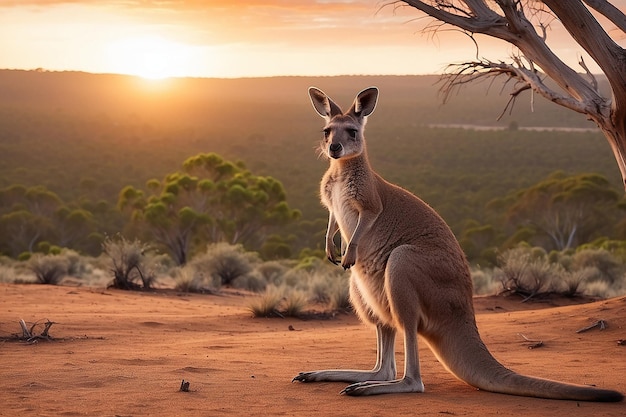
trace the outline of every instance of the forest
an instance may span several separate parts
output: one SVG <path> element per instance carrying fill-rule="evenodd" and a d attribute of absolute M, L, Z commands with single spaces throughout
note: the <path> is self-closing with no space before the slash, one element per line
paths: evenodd
<path fill-rule="evenodd" d="M 49 253 L 65 248 L 97 257 L 107 236 L 122 235 L 153 243 L 181 264 L 212 242 L 238 243 L 268 259 L 321 255 L 327 215 L 319 201 L 319 181 L 328 163 L 317 152 L 323 122 L 312 109 L 306 91 L 313 84 L 346 108 L 359 90 L 375 84 L 382 91 L 376 112 L 370 117 L 366 134 L 372 165 L 383 177 L 412 191 L 436 209 L 452 227 L 472 264 L 494 265 L 499 251 L 524 243 L 550 251 L 589 246 L 620 247 L 626 236 L 620 175 L 606 140 L 584 117 L 528 95 L 519 97 L 512 112 L 502 113 L 509 99 L 501 85 L 480 84 L 465 86 L 444 104 L 438 92 L 438 76 L 371 76 L 145 80 L 131 76 L 61 72 L 2 70 L 0 74 L 0 254 L 26 260 L 34 252 Z"/>

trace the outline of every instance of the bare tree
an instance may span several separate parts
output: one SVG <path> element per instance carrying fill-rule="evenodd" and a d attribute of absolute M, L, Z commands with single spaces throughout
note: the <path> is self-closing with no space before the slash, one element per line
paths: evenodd
<path fill-rule="evenodd" d="M 623 36 L 626 32 L 626 15 L 607 0 L 400 0 L 391 4 L 407 3 L 435 20 L 423 29 L 435 32 L 446 26 L 456 27 L 474 39 L 474 34 L 482 34 L 508 42 L 519 50 L 519 54 L 513 57 L 510 63 L 492 61 L 483 59 L 451 66 L 452 71 L 445 75 L 442 90 L 445 99 L 456 88 L 478 78 L 503 76 L 515 81 L 508 107 L 522 91 L 530 90 L 557 104 L 585 115 L 601 129 L 612 149 L 626 188 L 626 50 L 616 43 L 609 33 L 592 14 L 592 10 L 616 26 L 609 31 L 615 36 Z M 577 72 L 554 53 L 546 43 L 548 25 L 561 23 L 573 39 L 595 62 L 608 80 L 610 92 L 606 97 L 599 91 L 597 81 L 582 58 L 578 61 L 584 73 Z"/>

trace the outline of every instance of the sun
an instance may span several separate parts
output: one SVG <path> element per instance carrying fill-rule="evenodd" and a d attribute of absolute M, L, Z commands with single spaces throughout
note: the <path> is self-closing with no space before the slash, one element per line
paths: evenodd
<path fill-rule="evenodd" d="M 163 79 L 173 77 L 185 77 L 193 74 L 193 55 L 191 46 L 175 42 L 155 36 L 122 39 L 109 44 L 109 58 L 114 72 L 139 76 L 148 79 Z"/>

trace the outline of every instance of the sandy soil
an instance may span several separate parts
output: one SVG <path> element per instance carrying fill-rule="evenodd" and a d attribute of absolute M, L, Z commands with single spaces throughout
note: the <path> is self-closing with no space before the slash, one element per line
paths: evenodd
<path fill-rule="evenodd" d="M 358 322 L 353 316 L 342 314 L 331 320 L 254 319 L 246 308 L 252 296 L 230 293 L 221 296 L 180 294 L 172 292 L 140 293 L 88 288 L 1 284 L 0 293 L 0 415 L 7 416 L 235 416 L 246 415 L 291 416 L 464 415 L 489 416 L 626 416 L 626 403 L 603 404 L 535 399 L 488 393 L 473 389 L 448 374 L 425 346 L 419 346 L 426 393 L 354 398 L 337 394 L 346 384 L 338 383 L 303 384 L 290 382 L 299 371 L 334 367 L 370 368 L 375 360 L 374 331 Z M 543 377 L 610 388 L 626 392 L 626 347 L 616 342 L 626 338 L 626 297 L 591 303 L 555 307 L 553 303 L 520 304 L 518 299 L 496 298 L 476 298 L 475 303 L 480 331 L 489 348 L 500 361 L 517 371 Z M 47 319 L 56 323 L 49 330 L 55 340 L 30 344 L 12 340 L 12 334 L 20 333 L 19 319 L 30 323 Z M 580 333 L 575 331 L 602 318 L 609 327 Z M 529 349 L 521 334 L 530 339 L 543 340 L 542 348 Z M 402 369 L 402 342 L 398 340 L 398 367 Z M 189 392 L 179 391 L 182 379 L 190 382 Z"/>

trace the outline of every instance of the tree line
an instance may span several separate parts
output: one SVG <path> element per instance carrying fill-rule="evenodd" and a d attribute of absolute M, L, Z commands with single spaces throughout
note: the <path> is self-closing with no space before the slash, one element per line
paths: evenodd
<path fill-rule="evenodd" d="M 283 184 L 273 177 L 255 175 L 241 162 L 231 162 L 214 153 L 196 155 L 184 161 L 180 170 L 166 175 L 163 179 L 151 179 L 142 187 L 126 186 L 119 191 L 117 204 L 112 206 L 103 201 L 97 203 L 87 200 L 65 202 L 55 193 L 42 186 L 13 185 L 0 190 L 0 251 L 7 256 L 26 259 L 33 253 L 59 253 L 64 247 L 95 256 L 99 254 L 106 237 L 118 233 L 150 243 L 169 255 L 177 265 L 185 265 L 195 253 L 202 252 L 207 244 L 221 242 L 240 244 L 248 250 L 257 252 L 265 259 L 287 258 L 312 255 L 323 256 L 319 241 L 323 235 L 325 220 L 310 221 L 301 219 L 301 211 L 289 205 Z M 495 265 L 499 252 L 524 244 L 562 252 L 585 245 L 599 246 L 626 239 L 625 202 L 618 190 L 602 175 L 594 173 L 568 175 L 560 170 L 530 186 L 491 200 L 485 206 L 485 222 L 467 218 L 458 238 L 469 260 L 484 265 Z M 299 240 L 292 232 L 297 230 L 301 234 L 310 233 L 309 240 Z M 302 245 L 303 241 L 311 242 L 310 246 Z"/>
<path fill-rule="evenodd" d="M 540 226 L 523 218 L 530 204 L 513 209 L 508 206 L 523 196 L 515 194 L 548 180 L 555 171 L 566 177 L 594 173 L 607 181 L 598 188 L 620 190 L 620 177 L 606 142 L 599 132 L 573 132 L 565 130 L 526 131 L 521 128 L 528 125 L 588 126 L 588 122 L 546 106 L 532 113 L 520 106 L 501 122 L 506 126 L 515 120 L 520 128 L 485 131 L 439 126 L 466 122 L 487 123 L 501 114 L 502 98 L 485 96 L 481 88 L 464 90 L 464 94 L 445 107 L 437 104 L 435 77 L 345 77 L 226 80 L 176 80 L 182 87 L 166 93 L 142 91 L 133 77 L 0 71 L 0 214 L 1 218 L 0 253 L 13 257 L 69 247 L 86 254 L 98 255 L 104 238 L 118 233 L 148 241 L 170 239 L 184 249 L 172 257 L 181 263 L 208 241 L 239 242 L 269 258 L 322 253 L 327 214 L 319 202 L 319 181 L 328 163 L 317 157 L 316 147 L 321 135 L 317 118 L 313 116 L 305 94 L 308 85 L 317 85 L 349 101 L 355 89 L 376 83 L 382 89 L 379 108 L 368 124 L 367 133 L 371 164 L 387 179 L 414 192 L 441 213 L 464 246 L 471 260 L 486 263 L 497 249 L 523 240 L 548 245 L 550 238 L 540 234 Z M 575 233 L 564 239 L 574 247 L 605 235 L 608 240 L 622 239 L 620 191 L 617 200 L 597 200 L 612 209 L 597 217 L 604 227 L 577 224 Z M 185 225 L 194 225 L 189 234 L 171 238 L 182 231 Z M 214 169 L 221 164 L 228 172 L 222 176 Z M 175 251 L 163 242 L 159 244 L 163 251 Z"/>

